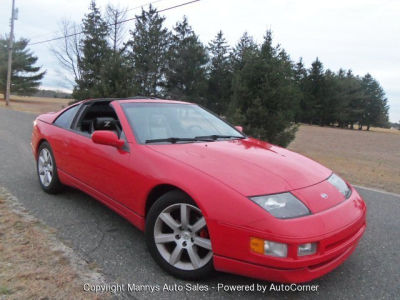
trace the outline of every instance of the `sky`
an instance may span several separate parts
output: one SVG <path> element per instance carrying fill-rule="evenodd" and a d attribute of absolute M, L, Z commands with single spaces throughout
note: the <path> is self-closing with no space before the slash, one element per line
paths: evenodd
<path fill-rule="evenodd" d="M 230 45 L 234 46 L 245 31 L 254 37 L 256 41 L 261 42 L 266 31 L 271 28 L 275 44 L 279 43 L 295 62 L 301 57 L 308 68 L 317 56 L 325 67 L 337 72 L 338 68 L 351 69 L 356 75 L 364 75 L 368 72 L 379 81 L 386 93 L 390 107 L 390 122 L 400 122 L 400 0 L 339 0 L 331 1 L 309 0 L 201 0 L 199 2 L 164 12 L 166 27 L 171 28 L 186 15 L 190 24 L 199 36 L 201 41 L 206 44 L 213 38 L 219 30 L 223 31 Z M 24 37 L 36 42 L 59 36 L 60 22 L 65 19 L 79 23 L 88 10 L 90 0 L 15 0 L 19 10 L 18 19 L 15 23 L 15 38 Z M 66 81 L 62 74 L 63 70 L 50 50 L 56 42 L 32 45 L 30 49 L 39 57 L 38 64 L 48 71 L 42 82 L 42 88 L 61 89 L 71 89 L 70 83 Z M 97 0 L 96 2 L 103 12 L 108 3 L 129 8 L 128 17 L 132 17 L 140 12 L 140 6 L 147 6 L 150 2 L 159 10 L 185 2 L 190 0 Z M 9 33 L 9 21 L 11 10 L 11 0 L 2 0 L 0 4 L 0 34 Z M 127 29 L 134 27 L 134 21 L 126 23 Z"/>

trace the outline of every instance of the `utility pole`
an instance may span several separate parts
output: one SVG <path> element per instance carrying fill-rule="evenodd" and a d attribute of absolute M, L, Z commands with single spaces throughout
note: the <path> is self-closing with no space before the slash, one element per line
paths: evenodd
<path fill-rule="evenodd" d="M 12 53 L 13 49 L 14 33 L 14 20 L 16 19 L 15 12 L 16 14 L 15 5 L 15 0 L 12 0 L 12 11 L 10 23 L 10 34 L 9 39 L 8 60 L 7 78 L 6 89 L 6 93 L 5 98 L 7 107 L 9 105 L 10 97 L 11 76 L 12 72 L 11 67 L 12 69 Z"/>

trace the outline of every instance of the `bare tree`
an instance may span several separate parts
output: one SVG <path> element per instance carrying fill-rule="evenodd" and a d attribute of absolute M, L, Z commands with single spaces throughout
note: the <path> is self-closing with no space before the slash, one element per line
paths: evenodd
<path fill-rule="evenodd" d="M 114 53 L 117 53 L 121 47 L 124 41 L 124 37 L 126 36 L 126 31 L 124 27 L 124 23 L 120 22 L 126 19 L 127 12 L 127 8 L 121 8 L 108 4 L 106 11 L 106 18 L 110 31 L 110 40 Z"/>
<path fill-rule="evenodd" d="M 79 62 L 82 56 L 80 48 L 80 38 L 81 28 L 75 23 L 67 20 L 63 20 L 60 27 L 61 27 L 62 36 L 65 37 L 57 45 L 51 48 L 51 50 L 64 70 L 67 71 L 67 74 L 64 73 L 66 79 L 70 81 L 72 84 L 81 78 L 81 75 L 79 66 Z"/>

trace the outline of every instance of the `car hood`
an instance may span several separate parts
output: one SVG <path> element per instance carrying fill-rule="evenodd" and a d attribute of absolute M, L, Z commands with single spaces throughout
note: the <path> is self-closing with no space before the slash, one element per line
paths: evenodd
<path fill-rule="evenodd" d="M 242 140 L 219 141 L 206 143 L 194 143 L 158 145 L 147 146 L 156 151 L 193 167 L 229 186 L 245 196 L 263 195 L 290 191 L 314 185 L 327 179 L 332 172 L 327 168 L 301 155 L 271 144 L 254 139 L 247 138 Z"/>

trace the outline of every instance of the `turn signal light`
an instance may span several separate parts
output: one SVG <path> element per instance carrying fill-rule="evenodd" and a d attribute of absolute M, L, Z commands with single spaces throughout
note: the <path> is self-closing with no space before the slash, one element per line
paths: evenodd
<path fill-rule="evenodd" d="M 250 243 L 250 247 L 252 251 L 260 254 L 264 254 L 264 240 L 258 238 L 252 237 L 251 236 Z"/>
<path fill-rule="evenodd" d="M 251 237 L 250 242 L 250 248 L 253 252 L 270 256 L 281 257 L 287 257 L 287 255 L 288 249 L 287 244 L 276 242 L 261 239 L 253 237 Z"/>

